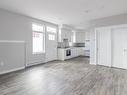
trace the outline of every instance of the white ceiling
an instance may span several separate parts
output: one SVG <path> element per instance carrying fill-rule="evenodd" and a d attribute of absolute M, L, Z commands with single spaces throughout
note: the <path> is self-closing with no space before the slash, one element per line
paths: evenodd
<path fill-rule="evenodd" d="M 110 16 L 115 15 L 126 13 L 127 13 L 127 0 L 0 0 L 0 8 L 2 8 L 11 11 L 15 12 L 32 17 L 39 19 L 45 20 L 53 23 L 60 24 L 66 24 L 81 28 L 83 28 L 87 26 L 87 22 L 91 20 L 101 18 Z"/>

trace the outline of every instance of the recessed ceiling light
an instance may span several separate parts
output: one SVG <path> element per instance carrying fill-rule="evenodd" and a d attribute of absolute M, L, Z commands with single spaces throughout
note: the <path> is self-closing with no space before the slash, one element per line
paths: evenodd
<path fill-rule="evenodd" d="M 106 7 L 102 6 L 99 8 L 103 9 Z"/>
<path fill-rule="evenodd" d="M 88 10 L 90 9 L 83 11 L 87 14 L 91 12 L 93 10 Z"/>
<path fill-rule="evenodd" d="M 85 10 L 85 13 L 89 13 L 89 10 Z"/>
<path fill-rule="evenodd" d="M 58 20 L 64 20 L 62 18 L 58 18 Z"/>

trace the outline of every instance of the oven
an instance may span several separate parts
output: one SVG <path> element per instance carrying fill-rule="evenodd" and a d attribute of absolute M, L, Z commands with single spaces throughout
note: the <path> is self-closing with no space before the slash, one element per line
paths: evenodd
<path fill-rule="evenodd" d="M 67 49 L 66 52 L 66 56 L 71 56 L 71 49 Z"/>

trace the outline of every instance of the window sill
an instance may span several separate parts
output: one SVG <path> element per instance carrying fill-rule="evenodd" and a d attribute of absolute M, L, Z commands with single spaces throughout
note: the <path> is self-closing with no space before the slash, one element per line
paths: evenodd
<path fill-rule="evenodd" d="M 45 52 L 42 52 L 38 53 L 33 53 L 33 55 L 36 55 L 45 54 Z"/>

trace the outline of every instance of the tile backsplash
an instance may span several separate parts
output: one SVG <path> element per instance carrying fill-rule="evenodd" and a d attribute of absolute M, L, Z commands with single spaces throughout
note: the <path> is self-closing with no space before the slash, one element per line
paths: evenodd
<path fill-rule="evenodd" d="M 73 42 L 66 43 L 62 42 L 58 42 L 58 47 L 57 45 L 58 48 L 71 47 L 85 47 L 85 43 L 71 43 Z"/>
<path fill-rule="evenodd" d="M 77 47 L 85 47 L 85 43 L 73 43 L 72 46 Z"/>

